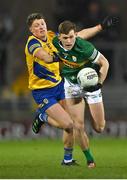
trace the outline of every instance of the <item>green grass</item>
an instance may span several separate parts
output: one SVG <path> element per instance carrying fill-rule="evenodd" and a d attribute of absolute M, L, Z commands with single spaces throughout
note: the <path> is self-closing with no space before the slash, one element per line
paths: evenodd
<path fill-rule="evenodd" d="M 105 178 L 116 179 L 116 178 L 120 179 L 127 178 L 127 139 L 106 139 L 100 138 L 102 139 L 90 139 L 91 144 L 91 148 L 93 153 L 96 160 L 97 167 L 94 169 L 88 169 L 86 166 L 86 162 L 82 152 L 81 152 L 80 148 L 76 146 L 74 153 L 75 159 L 77 159 L 81 166 L 65 167 L 61 166 L 60 163 L 62 159 L 63 155 L 63 146 L 61 140 L 26 140 L 0 141 L 0 179 L 4 178 L 8 179 L 13 178 L 27 179 L 28 178 L 32 179 L 33 178 L 41 178 L 41 179 L 45 178 L 52 179 L 52 178 L 57 179 L 61 178 L 74 179 L 72 178 L 81 179 L 100 179 Z"/>

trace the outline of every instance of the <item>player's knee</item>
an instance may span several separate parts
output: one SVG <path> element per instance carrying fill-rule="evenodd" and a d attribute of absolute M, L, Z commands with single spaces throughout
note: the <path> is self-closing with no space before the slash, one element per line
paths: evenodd
<path fill-rule="evenodd" d="M 67 132 L 72 132 L 73 130 L 73 126 L 74 128 L 73 124 L 74 123 L 70 121 L 65 123 L 64 128 Z"/>
<path fill-rule="evenodd" d="M 76 130 L 81 131 L 83 130 L 84 132 L 84 123 L 82 122 L 77 122 L 79 123 L 75 123 L 75 126 Z"/>
<path fill-rule="evenodd" d="M 99 128 L 95 128 L 95 131 L 98 133 L 102 133 L 104 129 L 104 127 L 97 127 Z"/>
<path fill-rule="evenodd" d="M 102 133 L 104 131 L 105 125 L 105 120 L 103 124 L 96 125 L 95 128 L 94 128 L 97 133 Z"/>

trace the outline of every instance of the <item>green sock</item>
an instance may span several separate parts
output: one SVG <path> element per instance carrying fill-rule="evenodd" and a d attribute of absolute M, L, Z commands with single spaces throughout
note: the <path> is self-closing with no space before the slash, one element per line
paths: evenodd
<path fill-rule="evenodd" d="M 90 149 L 86 149 L 88 150 L 84 150 L 83 152 L 87 160 L 87 162 L 94 162 L 94 159 L 90 151 Z"/>

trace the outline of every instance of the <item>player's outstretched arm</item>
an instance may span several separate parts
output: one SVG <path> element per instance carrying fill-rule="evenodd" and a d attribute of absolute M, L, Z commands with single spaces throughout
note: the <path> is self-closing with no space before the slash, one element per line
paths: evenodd
<path fill-rule="evenodd" d="M 118 18 L 114 16 L 108 16 L 104 18 L 101 23 L 94 27 L 88 28 L 82 30 L 77 33 L 78 36 L 84 39 L 88 39 L 95 36 L 97 34 L 103 30 L 104 30 L 116 25 L 118 22 Z"/>
<path fill-rule="evenodd" d="M 38 51 L 37 50 L 34 54 L 34 56 L 42 60 L 47 63 L 57 62 L 61 60 L 60 59 L 58 55 L 57 56 L 57 52 L 56 54 L 54 51 L 52 56 L 46 52 L 43 48 L 39 48 Z"/>
<path fill-rule="evenodd" d="M 102 27 L 100 24 L 94 27 L 84 29 L 78 32 L 77 35 L 78 36 L 84 39 L 88 39 L 95 36 L 97 34 L 102 31 Z"/>

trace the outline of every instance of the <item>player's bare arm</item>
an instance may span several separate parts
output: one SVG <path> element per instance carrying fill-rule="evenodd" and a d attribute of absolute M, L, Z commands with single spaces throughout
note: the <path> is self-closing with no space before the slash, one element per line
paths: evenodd
<path fill-rule="evenodd" d="M 99 83 L 103 84 L 103 83 L 106 78 L 108 72 L 109 66 L 108 60 L 101 54 L 100 54 L 99 58 L 96 63 L 99 64 L 100 68 L 99 74 L 100 72 L 99 77 Z"/>
<path fill-rule="evenodd" d="M 43 60 L 44 62 L 49 63 L 53 62 L 54 58 L 54 56 L 52 56 L 46 52 L 43 48 L 39 48 L 35 53 L 34 56 L 38 58 L 39 59 Z"/>
<path fill-rule="evenodd" d="M 103 30 L 104 30 L 116 25 L 118 22 L 118 18 L 113 16 L 108 16 L 104 18 L 101 23 L 94 27 L 89 28 L 85 29 L 82 30 L 77 33 L 78 36 L 84 39 L 88 39 L 94 36 Z"/>
<path fill-rule="evenodd" d="M 37 57 L 37 58 L 42 60 L 47 63 L 58 62 L 59 60 L 59 56 L 58 58 L 57 53 L 53 52 L 53 54 L 51 55 L 46 52 L 43 48 L 39 48 L 35 53 L 34 56 Z"/>
<path fill-rule="evenodd" d="M 101 30 L 102 32 L 102 27 L 100 24 L 94 27 L 84 29 L 78 32 L 77 35 L 78 36 L 84 39 L 88 39 L 94 36 L 100 32 Z"/>

